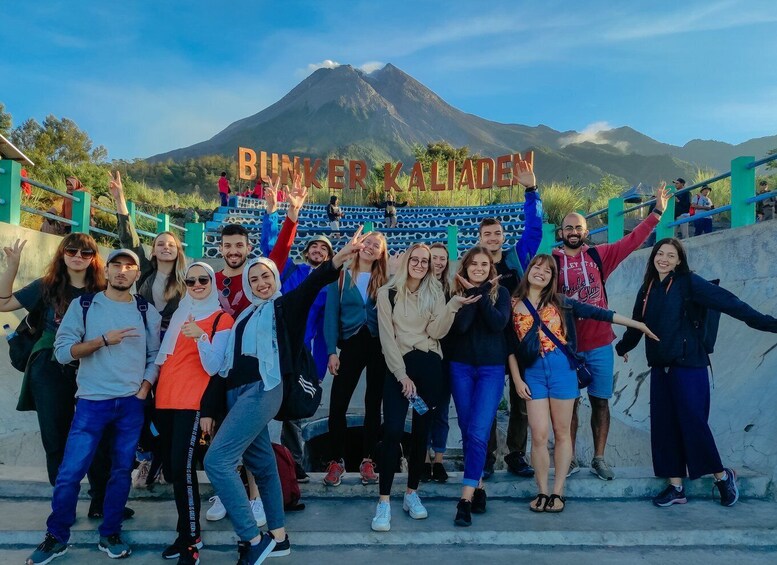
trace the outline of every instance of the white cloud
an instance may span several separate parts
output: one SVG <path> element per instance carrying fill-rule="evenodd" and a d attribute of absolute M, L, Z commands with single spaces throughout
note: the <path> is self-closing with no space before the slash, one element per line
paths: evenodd
<path fill-rule="evenodd" d="M 371 61 L 364 64 L 358 67 L 359 69 L 368 74 L 369 74 L 377 70 L 382 69 L 385 65 L 385 63 L 376 61 Z"/>
<path fill-rule="evenodd" d="M 603 134 L 614 128 L 606 121 L 600 121 L 589 124 L 582 132 L 569 135 L 564 137 L 559 140 L 560 147 L 563 148 L 571 144 L 577 144 L 586 142 L 603 145 L 611 145 L 625 152 L 629 149 L 629 144 L 624 141 L 619 141 L 614 143 L 607 139 Z"/>
<path fill-rule="evenodd" d="M 340 63 L 329 59 L 325 59 L 324 61 L 317 63 L 312 63 L 307 65 L 308 74 L 322 68 L 332 69 L 340 66 Z"/>

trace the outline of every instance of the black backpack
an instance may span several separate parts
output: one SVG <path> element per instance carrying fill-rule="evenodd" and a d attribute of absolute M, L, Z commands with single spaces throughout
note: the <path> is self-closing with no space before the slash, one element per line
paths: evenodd
<path fill-rule="evenodd" d="M 292 372 L 282 375 L 283 397 L 280 409 L 274 419 L 281 421 L 297 420 L 312 417 L 321 404 L 322 392 L 314 359 L 309 349 L 302 344 L 297 351 L 292 351 Z M 278 313 L 282 316 L 282 303 L 278 303 Z"/>
<path fill-rule="evenodd" d="M 147 330 L 147 313 L 149 305 L 148 301 L 142 296 L 136 293 L 134 296 L 137 308 L 140 313 L 141 314 L 144 326 Z M 97 293 L 89 293 L 81 296 L 79 300 L 82 308 L 83 323 L 86 328 L 86 319 L 88 310 L 92 303 Z"/>
<path fill-rule="evenodd" d="M 46 309 L 43 305 L 42 301 L 40 301 L 21 321 L 12 335 L 8 340 L 10 362 L 13 368 L 24 373 L 29 362 L 34 346 L 42 336 L 45 324 L 44 320 Z"/>

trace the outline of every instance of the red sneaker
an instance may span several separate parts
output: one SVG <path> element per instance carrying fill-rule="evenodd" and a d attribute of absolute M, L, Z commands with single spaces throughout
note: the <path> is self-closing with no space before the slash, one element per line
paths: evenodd
<path fill-rule="evenodd" d="M 378 483 L 378 476 L 375 472 L 375 466 L 372 460 L 366 459 L 360 464 L 360 469 L 361 481 L 363 485 L 374 484 Z"/>
<path fill-rule="evenodd" d="M 344 462 L 342 458 L 339 462 L 335 461 L 330 462 L 327 468 L 327 473 L 323 480 L 323 483 L 328 486 L 339 486 L 341 483 L 341 479 L 345 472 Z"/>

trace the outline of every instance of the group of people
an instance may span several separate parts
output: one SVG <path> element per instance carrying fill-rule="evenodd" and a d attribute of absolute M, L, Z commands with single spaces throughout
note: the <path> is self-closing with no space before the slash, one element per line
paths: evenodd
<path fill-rule="evenodd" d="M 331 452 L 324 483 L 336 488 L 345 473 L 347 410 L 362 373 L 366 372 L 364 430 L 359 474 L 363 484 L 378 484 L 379 496 L 370 527 L 377 532 L 391 529 L 390 498 L 409 406 L 412 414 L 407 481 L 402 507 L 413 520 L 429 516 L 418 493 L 422 480 L 448 480 L 441 460 L 447 444 L 448 406 L 452 396 L 463 441 L 464 472 L 453 523 L 464 528 L 486 509 L 485 479 L 494 465 L 490 438 L 508 374 L 510 401 L 507 466 L 519 475 L 536 477 L 537 493 L 528 506 L 532 512 L 563 512 L 565 479 L 580 469 L 573 454 L 582 374 L 591 403 L 594 456 L 589 470 L 605 481 L 615 476 L 605 457 L 613 387 L 613 323 L 629 328 L 614 349 L 626 359 L 645 333 L 647 361 L 651 368 L 651 434 L 655 474 L 670 482 L 652 501 L 660 507 L 686 502 L 681 479 L 713 474 L 724 507 L 737 503 L 736 472 L 723 466 L 709 426 L 708 357 L 695 313 L 712 307 L 759 329 L 777 333 L 777 319 L 754 310 L 727 291 L 691 273 L 682 243 L 670 237 L 653 246 L 631 318 L 610 311 L 604 283 L 619 264 L 645 241 L 658 222 L 669 197 L 663 183 L 657 188 L 655 209 L 627 236 L 615 244 L 588 246 L 586 218 L 570 212 L 558 230 L 561 247 L 548 254 L 537 254 L 542 234 L 542 207 L 532 166 L 521 161 L 516 179 L 525 187 L 525 229 L 515 246 L 506 246 L 502 222 L 490 217 L 479 223 L 480 242 L 463 255 L 452 278 L 446 246 L 414 242 L 396 261 L 389 261 L 385 235 L 358 231 L 336 253 L 325 235 L 314 236 L 304 245 L 302 265 L 288 259 L 307 191 L 295 177 L 282 224 L 278 213 L 276 188 L 267 186 L 260 258 L 248 260 L 252 242 L 243 226 L 229 223 L 221 232 L 220 250 L 225 266 L 219 273 L 203 262 L 186 263 L 180 241 L 170 231 L 157 235 L 147 258 L 129 217 L 118 172 L 109 183 L 116 204 L 122 248 L 112 251 L 104 262 L 92 237 L 78 233 L 65 236 L 42 278 L 12 293 L 25 242 L 4 247 L 8 268 L 0 277 L 0 311 L 27 310 L 39 318 L 41 331 L 26 367 L 19 409 L 37 409 L 53 497 L 45 538 L 26 563 L 44 564 L 66 552 L 82 478 L 90 479 L 90 516 L 101 517 L 99 549 L 113 558 L 127 557 L 132 549 L 121 539 L 121 522 L 134 514 L 126 507 L 135 455 L 153 394 L 152 421 L 160 436 L 156 451 L 176 497 L 178 537 L 161 554 L 184 565 L 198 564 L 201 547 L 200 500 L 193 453 L 202 434 L 212 437 L 203 466 L 238 537 L 239 564 L 255 564 L 290 552 L 280 480 L 272 443 L 299 444 L 299 421 L 274 422 L 283 401 L 283 384 L 303 347 L 311 350 L 320 380 L 331 373 L 329 424 Z M 256 491 L 247 493 L 237 469 L 242 465 L 253 478 Z M 550 430 L 554 435 L 554 478 L 550 486 Z M 531 466 L 525 461 L 527 424 L 532 437 Z M 299 464 L 298 478 L 307 477 Z"/>

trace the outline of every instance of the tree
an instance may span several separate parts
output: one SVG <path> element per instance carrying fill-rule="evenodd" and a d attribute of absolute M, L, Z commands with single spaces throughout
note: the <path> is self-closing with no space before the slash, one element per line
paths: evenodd
<path fill-rule="evenodd" d="M 0 134 L 6 137 L 9 137 L 12 127 L 12 117 L 10 113 L 6 112 L 4 104 L 0 101 Z"/>

